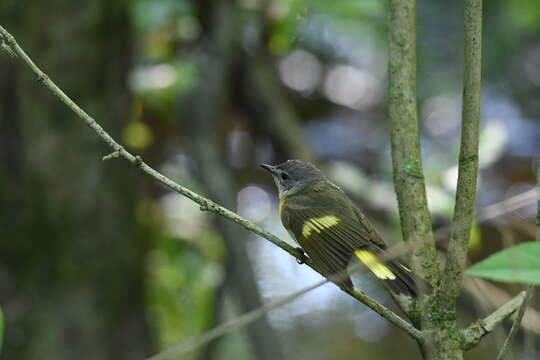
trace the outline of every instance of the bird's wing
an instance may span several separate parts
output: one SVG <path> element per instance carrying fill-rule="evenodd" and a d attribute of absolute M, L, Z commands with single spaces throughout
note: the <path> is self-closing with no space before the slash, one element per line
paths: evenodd
<path fill-rule="evenodd" d="M 346 268 L 355 250 L 378 246 L 370 241 L 371 235 L 356 219 L 325 208 L 289 208 L 285 206 L 283 210 L 282 217 L 285 226 L 294 236 L 296 240 L 304 250 L 316 263 L 326 275 L 338 273 Z"/>
<path fill-rule="evenodd" d="M 366 216 L 353 204 L 351 202 L 356 219 L 362 227 L 370 236 L 370 241 L 376 244 L 382 249 L 386 249 L 386 245 L 377 231 Z"/>
<path fill-rule="evenodd" d="M 386 249 L 386 245 L 370 221 L 360 210 L 348 196 L 336 185 L 328 181 L 319 183 L 315 189 L 320 191 L 312 192 L 309 200 L 312 204 L 306 204 L 307 200 L 305 196 L 301 196 L 299 202 L 305 205 L 309 208 L 321 203 L 325 203 L 325 207 L 330 207 L 333 212 L 344 215 L 348 220 L 349 224 L 355 229 L 365 235 L 366 238 L 369 238 L 370 243 L 374 243 L 382 249 Z M 333 201 L 329 204 L 327 199 L 332 197 Z"/>
<path fill-rule="evenodd" d="M 333 212 L 325 208 L 298 208 L 290 209 L 284 208 L 283 214 L 288 218 L 288 229 L 293 235 L 304 250 L 326 276 L 337 274 L 338 278 L 332 281 L 352 287 L 349 276 L 345 271 L 353 255 L 361 262 L 394 293 L 401 293 L 414 296 L 418 293 L 416 278 L 405 265 L 397 259 L 385 260 L 380 255 L 385 250 L 373 241 L 373 232 L 368 232 L 362 224 L 355 218 Z"/>

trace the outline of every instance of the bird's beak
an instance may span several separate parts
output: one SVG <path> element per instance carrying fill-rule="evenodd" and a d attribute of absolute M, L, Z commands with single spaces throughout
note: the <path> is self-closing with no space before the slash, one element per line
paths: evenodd
<path fill-rule="evenodd" d="M 262 163 L 259 165 L 264 169 L 268 171 L 273 174 L 275 173 L 275 168 L 274 166 Z"/>

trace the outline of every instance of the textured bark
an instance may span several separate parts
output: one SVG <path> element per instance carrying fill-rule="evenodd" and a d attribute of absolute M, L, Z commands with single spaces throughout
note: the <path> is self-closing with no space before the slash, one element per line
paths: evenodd
<path fill-rule="evenodd" d="M 137 182 L 134 178 L 134 170 L 126 163 L 103 163 L 98 160 L 105 148 L 96 137 L 87 130 L 78 119 L 36 82 L 25 67 L 5 64 L 13 61 L 2 55 L 0 90 L 1 157 L 0 169 L 0 298 L 7 320 L 5 356 L 16 359 L 96 359 L 143 358 L 150 353 L 151 343 L 148 335 L 143 302 L 143 263 L 146 247 L 137 228 L 133 212 L 136 199 Z M 104 125 L 117 134 L 129 113 L 126 80 L 130 56 L 130 28 L 125 1 L 108 2 L 54 0 L 4 3 L 2 10 L 11 23 L 6 23 L 31 55 L 39 56 L 43 69 L 56 78 L 88 111 L 104 120 Z"/>
<path fill-rule="evenodd" d="M 389 16 L 389 116 L 391 131 L 392 159 L 394 174 L 394 184 L 398 202 L 403 239 L 416 248 L 411 257 L 411 261 L 414 271 L 434 285 L 439 278 L 439 271 L 432 231 L 431 219 L 427 202 L 420 149 L 416 97 L 416 47 L 415 0 L 390 0 Z"/>
<path fill-rule="evenodd" d="M 420 149 L 416 96 L 416 7 L 415 0 L 391 0 L 389 11 L 389 115 L 391 134 L 392 158 L 395 191 L 397 196 L 403 240 L 413 247 L 411 257 L 411 264 L 415 272 L 428 281 L 435 287 L 439 279 L 439 267 L 432 230 L 431 219 L 427 203 Z M 426 338 L 419 344 L 425 358 L 431 359 L 431 352 L 437 349 L 449 354 L 455 352 L 456 343 L 444 342 L 458 332 L 455 326 L 444 330 L 435 328 L 431 314 L 426 310 L 428 298 L 424 297 L 409 314 L 414 323 L 425 331 Z"/>
<path fill-rule="evenodd" d="M 464 351 L 468 349 L 467 341 L 458 330 L 456 321 L 457 317 L 456 303 L 460 292 L 463 273 L 467 259 L 467 253 L 470 231 L 475 215 L 476 184 L 477 180 L 480 109 L 481 77 L 482 0 L 464 0 L 464 70 L 461 141 L 459 161 L 459 174 L 456 195 L 456 201 L 446 264 L 441 281 L 441 285 L 429 302 L 430 315 L 429 326 L 433 331 L 433 343 L 428 346 L 428 359 L 462 359 Z"/>
<path fill-rule="evenodd" d="M 465 0 L 464 28 L 464 69 L 462 115 L 461 142 L 459 160 L 459 172 L 453 221 L 453 225 L 450 237 L 447 260 L 442 280 L 442 284 L 454 309 L 461 285 L 461 281 L 466 263 L 469 238 L 475 215 L 475 206 L 477 182 L 480 109 L 481 75 L 482 13 L 482 0 Z"/>
<path fill-rule="evenodd" d="M 442 284 L 438 287 L 441 276 L 435 250 L 430 217 L 426 197 L 420 150 L 416 98 L 416 47 L 415 0 L 391 0 L 389 12 L 390 17 L 389 62 L 389 113 L 391 130 L 394 183 L 398 200 L 403 236 L 404 240 L 414 243 L 412 262 L 414 270 L 431 282 L 434 287 L 433 295 L 419 302 L 417 312 L 410 315 L 421 327 L 425 337 L 420 344 L 425 359 L 450 360 L 462 360 L 466 342 L 456 323 L 456 299 L 459 294 L 462 276 L 467 257 L 467 247 L 470 230 L 473 221 L 477 177 L 480 103 L 481 39 L 481 0 L 465 0 L 465 42 L 465 62 L 462 131 L 459 176 L 455 211 L 447 264 L 442 277 Z"/>

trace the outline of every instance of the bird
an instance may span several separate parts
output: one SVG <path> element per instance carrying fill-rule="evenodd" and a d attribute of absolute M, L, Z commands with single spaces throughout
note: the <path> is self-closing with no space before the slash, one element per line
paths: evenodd
<path fill-rule="evenodd" d="M 309 257 L 323 275 L 345 290 L 353 290 L 353 284 L 347 269 L 352 258 L 366 266 L 383 284 L 391 293 L 416 298 L 420 293 L 420 288 L 425 292 L 430 291 L 430 286 L 424 280 L 412 273 L 408 266 L 400 259 L 385 259 L 384 252 L 387 247 L 383 240 L 369 220 L 341 189 L 327 178 L 323 172 L 310 163 L 299 160 L 289 160 L 277 165 L 259 164 L 262 168 L 270 172 L 278 189 L 279 197 L 279 214 L 282 224 L 300 247 L 297 248 L 301 255 Z"/>

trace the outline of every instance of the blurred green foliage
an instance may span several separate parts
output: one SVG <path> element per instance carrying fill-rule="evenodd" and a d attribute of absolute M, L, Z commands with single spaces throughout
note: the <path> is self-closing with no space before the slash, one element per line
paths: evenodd
<path fill-rule="evenodd" d="M 269 1 L 245 0 L 237 3 L 237 12 L 241 21 L 240 42 L 250 55 L 254 28 L 253 22 L 265 7 L 266 15 L 264 47 L 274 58 L 269 58 L 278 70 L 282 60 L 298 48 L 310 53 L 322 68 L 318 89 L 308 95 L 289 89 L 283 90 L 306 130 L 318 122 L 341 126 L 360 142 L 351 153 L 339 156 L 316 152 L 327 167 L 329 175 L 360 202 L 372 211 L 379 228 L 390 244 L 399 238 L 399 220 L 393 193 L 391 167 L 385 121 L 385 79 L 387 28 L 387 3 L 379 1 L 273 0 Z M 428 187 L 429 201 L 437 226 L 444 225 L 452 218 L 459 139 L 459 114 L 462 52 L 461 3 L 418 1 L 418 82 L 425 174 Z M 132 15 L 138 31 L 137 44 L 138 53 L 136 73 L 143 75 L 135 92 L 144 109 L 125 130 L 126 142 L 133 147 L 143 149 L 160 139 L 153 127 L 145 125 L 145 113 L 160 114 L 160 121 L 166 121 L 174 114 L 175 101 L 199 86 L 204 66 L 195 65 L 204 54 L 200 40 L 202 28 L 197 20 L 210 9 L 197 8 L 196 2 L 165 0 L 138 0 L 133 2 Z M 218 262 L 189 240 L 167 235 L 157 242 L 149 263 L 151 287 L 148 298 L 159 334 L 161 346 L 167 346 L 200 333 L 211 324 L 215 285 L 204 281 L 204 274 Z M 523 75 L 522 70 L 510 71 L 531 45 L 540 39 L 540 2 L 533 1 L 497 1 L 485 3 L 484 84 L 487 92 L 523 106 L 525 97 L 533 96 L 536 90 L 516 80 Z M 484 119 L 482 128 L 481 159 L 482 169 L 480 187 L 480 204 L 489 204 L 504 196 L 504 170 L 496 171 L 494 167 L 509 155 L 509 143 L 515 140 L 507 130 L 505 119 L 490 120 L 497 117 L 497 111 L 491 111 Z M 348 65 L 371 74 L 375 73 L 384 94 L 373 107 L 355 112 L 331 102 L 326 93 L 324 80 L 337 65 Z M 485 232 L 483 225 L 474 225 L 471 235 L 470 251 L 479 257 L 495 244 L 481 240 Z M 152 71 L 164 64 L 171 71 L 166 86 L 149 86 Z M 237 356 L 249 356 L 244 344 L 236 338 L 221 345 L 220 351 Z M 240 120 L 235 126 L 245 131 L 253 146 L 244 152 L 256 152 L 260 134 Z M 338 141 L 329 140 L 331 125 L 323 129 L 323 140 L 344 147 L 345 137 L 337 137 Z M 254 181 L 247 168 L 239 168 L 239 183 L 248 184 Z M 513 89 L 515 82 L 526 94 L 518 99 Z M 233 140 L 226 133 L 222 140 L 225 145 Z M 227 316 L 235 315 L 234 307 L 228 307 Z M 191 119 L 181 119 L 180 123 L 187 122 Z M 186 149 L 180 144 L 181 153 Z M 222 241 L 215 236 L 215 243 Z"/>
<path fill-rule="evenodd" d="M 286 239 L 286 234 L 278 223 L 276 198 L 268 179 L 253 169 L 257 161 L 281 161 L 286 154 L 261 118 L 249 118 L 245 103 L 238 106 L 242 86 L 251 94 L 246 74 L 250 64 L 256 62 L 259 46 L 280 85 L 279 90 L 303 131 L 301 141 L 309 146 L 328 174 L 368 212 L 389 244 L 399 241 L 399 218 L 393 190 L 386 112 L 386 82 L 387 2 L 376 0 L 244 0 L 231 2 L 239 25 L 237 56 L 243 59 L 228 85 L 230 108 L 215 136 L 234 171 L 237 192 L 251 185 L 266 193 L 272 213 L 261 215 L 266 226 Z M 195 88 L 214 85 L 201 83 L 202 74 L 209 70 L 204 63 L 215 54 L 207 52 L 201 18 L 212 11 L 194 0 L 131 0 L 130 15 L 135 28 L 132 45 L 135 57 L 129 80 L 133 101 L 129 120 L 120 131 L 122 142 L 158 166 L 160 170 L 195 191 L 202 191 L 194 176 L 199 171 L 185 140 L 190 119 L 177 110 L 191 107 L 190 97 Z M 512 187 L 532 183 L 530 154 L 538 149 L 540 77 L 540 4 L 539 0 L 484 1 L 484 102 L 480 163 L 479 207 L 513 196 Z M 147 260 L 146 302 L 153 334 L 161 350 L 198 335 L 219 323 L 238 315 L 238 309 L 225 289 L 224 242 L 196 207 L 176 203 L 168 215 L 164 210 L 165 189 L 143 189 L 151 200 L 141 200 L 136 214 L 139 224 L 157 229 L 151 236 L 151 248 Z M 428 187 L 429 203 L 437 228 L 446 226 L 452 216 L 458 154 L 462 55 L 462 2 L 418 1 L 418 87 L 425 175 Z M 361 355 L 367 358 L 415 357 L 413 346 L 400 334 L 368 317 L 358 303 L 351 304 L 329 285 L 309 301 L 300 300 L 270 315 L 272 324 L 277 330 L 290 359 L 349 359 Z M 315 276 L 284 255 L 247 238 L 264 301 L 308 284 Z M 489 258 L 469 270 L 469 274 L 504 281 L 538 282 L 538 244 L 524 244 Z M 471 254 L 478 258 L 497 251 L 502 245 L 496 225 L 479 223 L 473 227 L 470 242 Z M 242 330 L 215 344 L 218 359 L 245 359 L 254 358 Z M 301 73 L 308 65 L 305 59 L 311 59 L 314 71 L 308 75 L 316 78 L 310 91 L 296 90 L 285 81 Z M 380 94 L 366 107 L 343 106 L 329 95 L 334 91 L 346 96 Z M 529 239 L 520 222 L 529 222 L 530 212 L 511 212 L 509 224 L 518 223 L 521 233 L 514 236 L 517 242 Z M 492 359 L 494 339 L 487 339 L 485 347 L 471 354 L 471 359 Z M 304 63 L 285 71 L 284 60 L 298 50 L 304 51 Z M 332 91 L 329 80 L 339 67 L 348 70 Z M 403 352 L 381 344 L 381 338 L 408 350 Z M 0 10 L 12 7 L 18 2 L 11 0 L 0 3 Z M 348 88 L 338 88 L 353 76 L 358 81 Z M 241 164 L 231 161 L 240 153 L 248 160 Z M 205 357 L 204 348 L 188 357 Z M 260 197 L 248 202 L 252 207 L 263 201 Z M 0 341 L 4 326 L 0 312 Z M 43 235 L 43 229 L 36 229 L 35 237 Z M 216 303 L 224 304 L 218 315 Z M 405 170 L 414 172 L 416 163 Z M 263 35 L 257 38 L 257 27 Z"/>
<path fill-rule="evenodd" d="M 159 0 L 155 1 L 149 0 L 136 0 L 131 2 L 132 4 L 132 16 L 137 30 L 143 35 L 154 28 L 167 25 L 167 24 L 176 23 L 183 17 L 192 15 L 192 5 L 190 1 L 186 0 Z"/>

